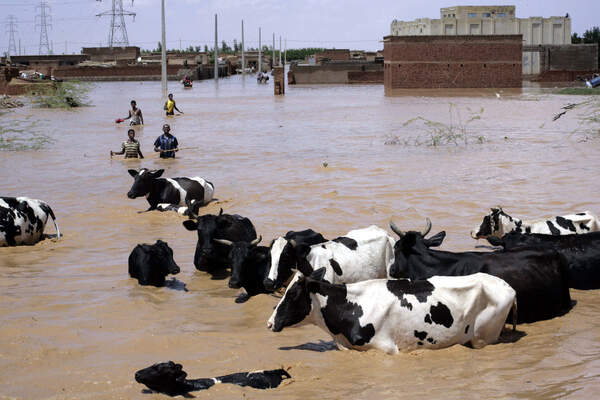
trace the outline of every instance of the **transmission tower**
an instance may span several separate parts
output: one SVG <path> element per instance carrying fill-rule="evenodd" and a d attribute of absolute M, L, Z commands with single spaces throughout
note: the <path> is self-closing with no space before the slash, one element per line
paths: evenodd
<path fill-rule="evenodd" d="M 47 29 L 52 27 L 51 18 L 49 14 L 51 9 L 47 1 L 41 0 L 39 5 L 35 7 L 37 12 L 39 9 L 39 13 L 36 17 L 36 27 L 40 26 L 40 35 L 39 54 L 51 54 L 49 43 Z"/>
<path fill-rule="evenodd" d="M 11 56 L 17 55 L 15 40 L 15 33 L 17 33 L 17 20 L 13 15 L 9 15 L 7 19 L 6 26 L 6 33 L 8 33 L 9 37 L 8 55 Z"/>
<path fill-rule="evenodd" d="M 112 0 L 112 9 L 96 15 L 99 16 L 111 16 L 111 23 L 108 40 L 109 47 L 118 46 L 128 46 L 129 44 L 125 20 L 124 16 L 133 16 L 134 20 L 135 20 L 136 13 L 123 10 L 123 0 Z M 132 6 L 134 1 L 132 0 Z"/>

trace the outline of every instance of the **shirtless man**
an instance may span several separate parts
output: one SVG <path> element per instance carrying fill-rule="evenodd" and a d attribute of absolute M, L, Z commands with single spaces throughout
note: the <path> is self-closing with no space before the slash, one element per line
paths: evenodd
<path fill-rule="evenodd" d="M 130 124 L 131 125 L 142 125 L 144 124 L 143 117 L 141 109 L 137 107 L 136 102 L 137 101 L 133 100 L 131 102 L 131 108 L 129 111 L 128 116 L 123 120 L 131 119 Z"/>

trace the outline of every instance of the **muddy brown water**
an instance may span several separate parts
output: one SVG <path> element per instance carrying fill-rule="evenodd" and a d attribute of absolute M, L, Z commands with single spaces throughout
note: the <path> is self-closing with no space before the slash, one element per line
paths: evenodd
<path fill-rule="evenodd" d="M 130 200 L 125 196 L 133 180 L 125 170 L 138 167 L 165 168 L 165 177 L 199 175 L 215 183 L 217 202 L 207 207 L 204 212 L 226 211 L 250 217 L 265 242 L 292 229 L 313 228 L 330 238 L 373 223 L 387 229 L 389 218 L 405 229 L 423 227 L 425 216 L 433 220 L 433 231 L 447 230 L 444 249 L 467 250 L 478 244 L 468 234 L 490 207 L 499 204 L 511 215 L 533 218 L 587 210 L 600 212 L 597 172 L 600 168 L 599 143 L 573 131 L 579 127 L 575 110 L 552 123 L 561 106 L 582 98 L 552 95 L 536 89 L 502 93 L 499 99 L 490 91 L 404 93 L 397 97 L 384 97 L 382 86 L 322 86 L 290 87 L 283 98 L 272 97 L 272 86 L 257 86 L 254 80 L 236 77 L 218 82 L 197 82 L 190 91 L 170 83 L 178 105 L 186 115 L 167 118 L 163 116 L 159 83 L 101 83 L 90 93 L 94 106 L 72 111 L 23 108 L 1 116 L 3 124 L 25 120 L 38 121 L 32 128 L 54 140 L 41 151 L 0 151 L 1 195 L 23 195 L 46 200 L 54 209 L 64 237 L 59 243 L 49 239 L 32 247 L 0 248 L 0 398 L 37 399 L 98 399 L 163 398 L 158 394 L 145 394 L 133 378 L 134 371 L 160 361 L 173 360 L 183 364 L 190 377 L 207 377 L 247 370 L 289 367 L 294 378 L 275 390 L 261 391 L 224 384 L 194 395 L 213 398 L 450 398 L 594 398 L 600 388 L 600 301 L 597 291 L 571 291 L 578 305 L 567 315 L 553 320 L 519 326 L 520 336 L 476 351 L 460 346 L 391 356 L 378 352 L 335 351 L 328 335 L 314 326 L 289 328 L 278 334 L 266 330 L 266 322 L 278 298 L 262 295 L 240 305 L 233 303 L 238 292 L 194 269 L 193 258 L 196 237 L 181 226 L 184 218 L 173 213 L 136 213 L 148 207 L 144 198 Z M 135 244 L 160 239 L 168 241 L 183 272 L 176 276 L 189 290 L 141 287 L 127 275 L 127 257 Z M 484 109 L 481 119 L 469 124 L 471 137 L 485 136 L 485 144 L 433 147 L 383 144 L 391 137 L 427 136 L 422 127 L 402 123 L 417 116 L 450 124 L 450 107 L 461 113 L 452 120 L 466 122 L 470 111 Z M 126 136 L 126 126 L 114 124 L 114 119 L 125 115 L 130 98 L 138 101 L 147 125 L 137 131 L 146 160 L 126 162 L 109 156 Z M 150 149 L 164 122 L 169 122 L 183 149 L 176 160 L 159 160 Z"/>

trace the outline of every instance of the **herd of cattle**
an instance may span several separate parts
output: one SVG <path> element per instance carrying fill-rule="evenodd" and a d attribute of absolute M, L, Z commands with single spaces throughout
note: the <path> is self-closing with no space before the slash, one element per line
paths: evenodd
<path fill-rule="evenodd" d="M 197 270 L 220 276 L 230 273 L 229 287 L 246 289 L 235 301 L 244 302 L 253 296 L 286 290 L 267 322 L 267 328 L 277 333 L 287 327 L 313 323 L 331 335 L 338 347 L 362 350 L 376 348 L 392 354 L 419 348 L 440 348 L 461 344 L 478 348 L 497 341 L 505 323 L 520 324 L 553 318 L 567 313 L 573 305 L 568 288 L 599 289 L 600 285 L 600 222 L 592 213 L 586 212 L 540 221 L 524 221 L 507 215 L 500 207 L 494 208 L 470 234 L 475 239 L 485 238 L 498 249 L 492 251 L 455 252 L 435 250 L 445 239 L 445 231 L 430 235 L 432 224 L 428 218 L 423 231 L 404 231 L 391 221 L 390 227 L 395 236 L 376 226 L 353 230 L 330 241 L 314 230 L 290 231 L 263 247 L 250 219 L 234 214 L 198 215 L 199 208 L 213 200 L 214 185 L 201 178 L 161 178 L 162 170 L 153 171 L 145 169 L 128 171 L 135 181 L 127 196 L 131 198 L 146 196 L 152 210 L 174 210 L 189 217 L 183 223 L 184 228 L 197 233 L 197 242 L 193 262 Z M 51 208 L 44 202 L 34 199 L 2 197 L 0 201 L 0 246 L 32 244 L 40 240 L 48 217 L 55 219 Z M 181 271 L 173 259 L 173 250 L 159 239 L 154 245 L 139 244 L 129 256 L 129 274 L 143 285 L 164 286 L 166 276 Z M 60 233 L 54 220 L 58 238 Z"/>

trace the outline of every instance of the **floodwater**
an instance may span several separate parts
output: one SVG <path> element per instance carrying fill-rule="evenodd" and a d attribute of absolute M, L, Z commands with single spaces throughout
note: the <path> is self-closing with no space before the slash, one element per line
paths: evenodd
<path fill-rule="evenodd" d="M 478 245 L 468 234 L 491 206 L 500 205 L 513 216 L 532 218 L 589 210 L 600 213 L 598 140 L 579 130 L 576 109 L 551 122 L 562 106 L 583 98 L 553 95 L 538 89 L 501 93 L 499 99 L 492 90 L 453 92 L 409 92 L 397 97 L 384 97 L 382 86 L 318 86 L 288 87 L 286 97 L 273 97 L 272 86 L 258 86 L 253 78 L 232 77 L 218 82 L 197 82 L 190 91 L 171 81 L 170 85 L 184 116 L 163 117 L 159 82 L 98 83 L 90 95 L 93 106 L 72 111 L 25 108 L 0 116 L 3 126 L 37 120 L 30 129 L 53 140 L 41 150 L 0 151 L 0 192 L 5 196 L 27 196 L 46 200 L 53 208 L 64 236 L 59 242 L 49 239 L 32 247 L 0 248 L 0 399 L 155 399 L 163 395 L 142 393 L 144 387 L 134 382 L 134 372 L 156 362 L 171 360 L 182 363 L 191 378 L 210 377 L 240 371 L 289 367 L 294 379 L 268 392 L 224 384 L 194 395 L 219 399 L 242 398 L 446 398 L 594 398 L 600 389 L 600 299 L 596 291 L 571 291 L 578 305 L 565 317 L 517 327 L 521 333 L 477 351 L 462 346 L 390 356 L 380 352 L 334 351 L 330 337 L 315 326 L 289 328 L 278 334 L 265 329 L 277 297 L 261 295 L 241 305 L 233 303 L 238 291 L 227 288 L 227 281 L 212 279 L 192 266 L 196 235 L 182 228 L 184 218 L 173 213 L 136 213 L 148 207 L 144 198 L 130 200 L 125 196 L 132 183 L 127 168 L 164 168 L 166 177 L 199 175 L 215 183 L 217 201 L 204 210 L 214 214 L 220 209 L 250 217 L 266 243 L 279 234 L 311 227 L 330 238 L 373 223 L 387 229 L 391 217 L 403 229 L 423 228 L 426 216 L 433 221 L 433 232 L 448 231 L 443 249 L 466 250 Z M 172 288 L 141 287 L 127 275 L 127 256 L 137 243 L 152 243 L 159 238 L 168 242 L 182 270 Z M 138 100 L 147 125 L 137 132 L 146 159 L 126 162 L 109 156 L 126 137 L 126 127 L 113 122 L 126 114 L 130 99 Z M 426 146 L 429 133 L 423 123 L 403 124 L 416 116 L 454 126 L 466 125 L 470 144 Z M 166 121 L 184 149 L 176 160 L 159 160 L 151 146 Z M 477 112 L 481 118 L 467 122 Z M 46 232 L 55 233 L 50 222 Z"/>

